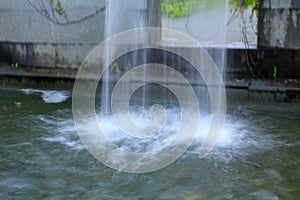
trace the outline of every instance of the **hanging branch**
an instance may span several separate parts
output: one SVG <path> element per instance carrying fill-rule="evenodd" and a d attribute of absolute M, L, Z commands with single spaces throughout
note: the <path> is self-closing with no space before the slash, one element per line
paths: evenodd
<path fill-rule="evenodd" d="M 92 13 L 90 14 L 77 19 L 69 19 L 66 11 L 61 5 L 61 4 L 60 0 L 47 0 L 48 2 L 48 6 L 46 6 L 43 0 L 35 0 L 36 2 L 37 3 L 33 3 L 31 0 L 27 0 L 27 1 L 34 9 L 38 14 L 55 24 L 63 26 L 66 25 L 78 23 L 93 17 L 99 13 L 104 11 L 106 9 L 106 5 L 98 9 Z"/>
<path fill-rule="evenodd" d="M 261 74 L 257 68 L 257 64 L 255 61 L 251 52 L 249 43 L 247 35 L 247 30 L 248 26 L 246 24 L 246 20 L 244 14 L 245 10 L 252 8 L 252 12 L 250 17 L 249 18 L 249 19 L 252 25 L 253 21 L 253 17 L 255 15 L 256 17 L 258 10 L 258 0 L 229 0 L 229 2 L 232 6 L 231 10 L 232 14 L 230 18 L 224 27 L 231 23 L 236 17 L 237 19 L 239 15 L 240 16 L 242 21 L 242 36 L 243 44 L 245 45 L 246 59 L 247 65 L 252 76 L 252 77 L 257 78 L 265 79 L 262 74 Z M 194 34 L 193 34 L 189 27 L 189 23 L 190 15 L 188 15 L 186 21 L 185 25 L 187 32 L 191 34 L 194 37 L 199 38 Z M 254 33 L 258 33 L 257 32 L 253 30 L 253 26 L 251 26 L 252 29 Z M 218 34 L 215 35 L 208 40 L 210 40 L 217 35 Z"/>
<path fill-rule="evenodd" d="M 241 13 L 242 23 L 243 23 L 242 30 L 243 44 L 244 42 L 246 53 L 246 59 L 247 65 L 251 74 L 253 78 L 260 78 L 265 80 L 264 76 L 260 73 L 256 66 L 257 66 L 257 64 L 254 59 L 250 50 L 249 44 L 247 36 L 247 30 L 246 21 L 244 15 L 244 13 Z"/>

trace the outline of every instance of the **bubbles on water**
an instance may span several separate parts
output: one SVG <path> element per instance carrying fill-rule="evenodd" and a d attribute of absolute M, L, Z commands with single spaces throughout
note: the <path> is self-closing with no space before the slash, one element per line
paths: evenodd
<path fill-rule="evenodd" d="M 172 113 L 171 117 L 167 120 L 162 129 L 161 129 L 150 137 L 142 138 L 135 137 L 127 134 L 121 131 L 118 127 L 114 120 L 113 116 L 107 116 L 98 120 L 101 128 L 103 132 L 109 140 L 120 148 L 126 151 L 142 153 L 145 152 L 156 152 L 168 146 L 171 142 L 175 140 L 176 134 L 180 127 L 181 123 L 180 116 L 178 111 L 168 109 L 167 113 Z M 142 127 L 147 126 L 150 122 L 150 118 L 145 116 L 147 116 L 147 110 L 140 108 L 136 108 L 137 111 L 130 112 L 131 119 L 137 126 Z"/>
<path fill-rule="evenodd" d="M 210 154 L 207 158 L 220 162 L 230 163 L 261 151 L 270 150 L 277 144 L 275 139 L 270 134 L 264 134 L 256 127 L 249 124 L 246 120 L 240 119 L 233 119 L 229 115 L 224 126 L 222 135 L 219 139 L 215 149 Z M 112 116 L 107 116 L 98 120 L 102 130 L 106 137 L 114 144 L 125 151 L 142 153 L 145 152 L 153 152 L 158 151 L 171 144 L 176 136 L 176 133 L 180 127 L 180 111 L 176 108 L 167 108 L 167 120 L 164 127 L 156 134 L 152 137 L 143 139 L 134 137 L 123 133 L 117 126 Z M 67 118 L 69 110 L 58 110 L 50 116 L 48 115 L 39 115 L 37 116 L 40 125 L 45 130 L 46 134 L 40 138 L 44 141 L 52 143 L 59 143 L 71 149 L 82 150 L 85 148 L 76 132 L 75 124 L 71 118 Z M 200 126 L 193 144 L 184 155 L 184 157 L 193 157 L 198 154 L 201 145 L 206 135 L 210 125 L 211 117 L 209 114 L 201 114 L 199 120 Z M 147 113 L 150 111 L 140 108 L 135 108 L 130 111 L 130 116 L 133 122 L 140 126 L 146 126 L 150 123 Z M 86 124 L 92 130 L 93 126 Z"/>
<path fill-rule="evenodd" d="M 16 101 L 14 103 L 16 107 L 21 108 L 22 106 L 22 102 Z"/>
<path fill-rule="evenodd" d="M 50 137 L 43 137 L 42 139 L 49 142 L 57 142 L 70 147 L 73 149 L 81 150 L 84 149 L 84 146 L 80 144 L 80 142 L 79 141 L 71 140 L 68 135 L 62 134 L 63 135 L 58 135 Z"/>
<path fill-rule="evenodd" d="M 70 96 L 70 92 L 68 91 L 64 91 L 48 90 L 44 90 L 26 89 L 21 89 L 21 90 L 23 93 L 28 95 L 36 93 L 41 94 L 41 96 L 44 102 L 47 103 L 60 103 L 66 101 Z"/>
<path fill-rule="evenodd" d="M 270 135 L 262 134 L 257 129 L 251 130 L 248 123 L 246 121 L 228 118 L 223 129 L 222 137 L 220 137 L 215 149 L 210 153 L 209 158 L 215 160 L 227 163 L 256 153 L 256 152 L 274 148 L 275 143 L 274 139 Z M 167 108 L 168 118 L 163 129 L 152 137 L 143 139 L 133 137 L 122 132 L 117 126 L 112 116 L 107 116 L 98 120 L 102 130 L 106 137 L 113 143 L 123 150 L 131 152 L 153 152 L 158 151 L 171 144 L 176 136 L 176 133 L 180 127 L 180 113 L 179 109 Z M 53 116 L 38 116 L 39 120 L 49 134 L 45 135 L 41 139 L 48 142 L 55 143 L 59 143 L 72 149 L 83 150 L 85 148 L 77 134 L 74 123 L 72 119 L 67 119 L 57 116 L 65 115 L 64 111 L 60 111 L 64 113 L 57 113 Z M 207 114 L 203 114 L 199 119 L 200 126 L 193 144 L 183 156 L 186 157 L 197 155 L 200 147 L 207 133 L 210 124 L 211 116 Z M 132 121 L 138 125 L 145 126 L 149 123 L 149 118 L 145 117 L 147 112 L 146 110 L 135 108 L 130 114 Z M 93 126 L 86 124 L 92 130 Z"/>
<path fill-rule="evenodd" d="M 69 97 L 69 92 L 63 91 L 57 92 L 59 91 L 43 91 L 42 97 L 45 102 L 48 103 L 59 103 L 64 101 L 68 99 Z"/>
<path fill-rule="evenodd" d="M 44 131 L 49 134 L 46 134 L 40 138 L 41 140 L 53 143 L 59 143 L 66 146 L 71 148 L 72 149 L 81 150 L 85 149 L 76 133 L 75 127 L 72 119 L 67 119 L 64 117 L 59 117 L 61 114 L 62 116 L 66 115 L 66 111 L 64 110 L 62 111 L 56 111 L 53 116 L 41 115 L 37 116 L 38 120 L 40 121 L 40 125 L 44 130 Z"/>

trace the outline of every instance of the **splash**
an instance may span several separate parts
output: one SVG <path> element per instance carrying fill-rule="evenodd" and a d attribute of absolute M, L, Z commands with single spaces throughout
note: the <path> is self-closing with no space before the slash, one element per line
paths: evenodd
<path fill-rule="evenodd" d="M 28 95 L 33 94 L 40 94 L 41 96 L 41 97 L 45 103 L 60 103 L 66 101 L 70 96 L 70 92 L 68 91 L 63 91 L 49 90 L 45 90 L 27 89 L 21 89 L 21 92 Z"/>

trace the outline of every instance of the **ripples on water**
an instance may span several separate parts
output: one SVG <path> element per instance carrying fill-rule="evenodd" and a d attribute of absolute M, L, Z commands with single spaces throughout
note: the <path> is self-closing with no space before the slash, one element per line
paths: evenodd
<path fill-rule="evenodd" d="M 203 116 L 199 119 L 202 126 L 194 143 L 180 159 L 170 166 L 155 172 L 143 174 L 129 174 L 118 172 L 103 165 L 91 156 L 83 146 L 77 134 L 72 117 L 70 91 L 38 90 L 24 89 L 19 91 L 1 90 L 0 111 L 0 129 L 1 137 L 0 150 L 1 154 L 0 179 L 0 199 L 170 199 L 294 199 L 298 199 L 300 194 L 299 185 L 300 170 L 299 155 L 299 123 L 300 115 L 298 106 L 291 104 L 254 104 L 248 103 L 229 105 L 229 111 L 222 136 L 211 154 L 203 159 L 199 159 L 197 155 L 202 141 L 208 128 L 209 116 Z M 102 118 L 103 130 L 114 143 L 127 150 L 142 152 L 156 149 L 168 144 L 180 126 L 178 115 L 172 115 L 165 129 L 152 140 L 137 141 L 119 132 L 116 128 L 111 117 Z M 144 117 L 146 111 L 133 112 L 131 116 L 136 123 L 145 125 L 148 119 Z M 170 109 L 170 114 L 178 111 Z"/>

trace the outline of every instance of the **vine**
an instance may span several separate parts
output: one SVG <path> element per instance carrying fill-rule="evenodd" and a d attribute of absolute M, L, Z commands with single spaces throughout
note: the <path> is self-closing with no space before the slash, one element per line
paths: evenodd
<path fill-rule="evenodd" d="M 242 20 L 242 39 L 245 46 L 246 59 L 247 65 L 251 74 L 253 78 L 265 79 L 262 74 L 261 74 L 257 68 L 257 64 L 254 59 L 252 53 L 250 49 L 248 40 L 247 35 L 247 29 L 246 20 L 244 14 L 245 10 L 250 9 L 251 9 L 252 13 L 249 18 L 251 24 L 253 19 L 253 16 L 257 16 L 258 12 L 258 6 L 259 0 L 229 0 L 229 2 L 232 6 L 231 10 L 234 14 L 239 13 Z M 255 32 L 256 34 L 256 30 L 252 30 Z"/>
<path fill-rule="evenodd" d="M 247 20 L 245 17 L 245 10 L 251 9 L 252 13 L 249 18 L 250 23 L 253 24 L 253 16 L 257 16 L 258 12 L 258 6 L 259 0 L 227 0 L 231 5 L 231 9 L 232 15 L 226 25 L 230 24 L 234 18 L 240 17 L 242 24 L 242 40 L 245 46 L 246 59 L 247 65 L 251 74 L 255 78 L 260 78 L 264 79 L 264 78 L 257 69 L 257 64 L 251 52 L 247 36 L 247 30 L 249 26 L 247 24 Z M 170 18 L 186 17 L 186 29 L 192 36 L 196 37 L 189 28 L 188 24 L 191 12 L 198 11 L 204 9 L 208 9 L 220 3 L 224 3 L 224 0 L 161 0 L 161 10 L 162 14 Z M 256 33 L 256 30 L 252 30 Z M 253 25 L 250 26 L 253 28 Z"/>
<path fill-rule="evenodd" d="M 245 10 L 250 9 L 251 9 L 257 13 L 254 14 L 257 14 L 258 0 L 229 0 L 229 2 L 232 6 L 232 10 L 234 11 L 238 11 L 239 10 L 242 14 Z"/>
<path fill-rule="evenodd" d="M 105 10 L 106 6 L 104 6 L 96 10 L 92 13 L 77 19 L 69 19 L 67 12 L 61 3 L 61 0 L 49 0 L 45 2 L 44 0 L 37 0 L 31 1 L 33 0 L 27 0 L 27 1 L 34 9 L 40 15 L 53 23 L 60 25 L 66 25 L 78 23 L 82 21 L 86 20 L 92 17 Z"/>

